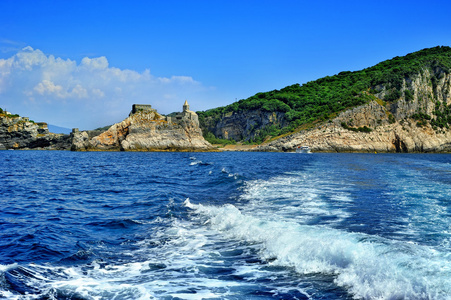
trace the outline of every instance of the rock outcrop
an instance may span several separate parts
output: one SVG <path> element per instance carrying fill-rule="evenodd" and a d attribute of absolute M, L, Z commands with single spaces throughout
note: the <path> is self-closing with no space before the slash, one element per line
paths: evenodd
<path fill-rule="evenodd" d="M 298 146 L 305 145 L 309 146 L 313 152 L 420 152 L 451 152 L 451 132 L 447 131 L 436 132 L 429 126 L 424 126 L 418 127 L 416 121 L 411 119 L 391 124 L 387 123 L 376 127 L 370 132 L 364 132 L 354 131 L 345 128 L 340 124 L 345 117 L 341 115 L 332 122 L 321 125 L 309 130 L 305 130 L 274 141 L 268 144 L 257 147 L 255 151 L 294 151 Z M 371 104 L 362 106 L 355 115 L 347 113 L 342 115 L 351 116 L 353 120 L 359 120 L 358 115 L 362 112 L 359 110 L 368 110 L 368 106 L 375 105 Z"/>
<path fill-rule="evenodd" d="M 431 72 L 429 69 L 424 69 L 421 73 L 404 79 L 399 99 L 388 102 L 382 101 L 388 92 L 385 86 L 376 87 L 377 93 L 373 96 L 374 100 L 364 105 L 342 112 L 334 119 L 314 127 L 308 130 L 304 130 L 261 146 L 256 150 L 265 151 L 294 151 L 297 146 L 304 145 L 310 146 L 313 151 L 344 152 L 451 152 L 451 133 L 446 122 L 440 122 L 445 118 L 450 119 L 451 97 L 451 75 L 437 68 Z"/>
<path fill-rule="evenodd" d="M 215 148 L 203 138 L 201 130 L 198 125 L 197 116 L 194 112 L 190 111 L 186 101 L 182 112 L 169 117 L 161 116 L 156 110 L 144 105 L 135 105 L 128 118 L 121 122 L 113 125 L 106 131 L 97 136 L 90 138 L 87 132 L 82 132 L 74 130 L 72 134 L 72 145 L 71 149 L 75 151 L 211 151 Z"/>
<path fill-rule="evenodd" d="M 216 137 L 224 139 L 232 139 L 236 141 L 243 140 L 251 140 L 260 134 L 260 131 L 272 125 L 283 127 L 287 125 L 288 123 L 283 112 L 270 112 L 260 109 L 255 109 L 253 110 L 248 110 L 237 112 L 231 112 L 223 116 L 220 120 L 206 119 L 203 121 L 205 130 L 212 132 Z"/>
<path fill-rule="evenodd" d="M 70 139 L 69 135 L 49 133 L 47 123 L 36 123 L 29 120 L 29 118 L 12 115 L 6 112 L 2 112 L 0 115 L 0 150 L 13 149 L 19 150 L 20 149 L 35 149 L 58 150 L 68 150 L 70 147 Z"/>

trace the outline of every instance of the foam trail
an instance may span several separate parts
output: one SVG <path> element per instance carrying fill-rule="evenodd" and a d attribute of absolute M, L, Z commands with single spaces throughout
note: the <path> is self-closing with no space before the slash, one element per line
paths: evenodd
<path fill-rule="evenodd" d="M 11 299 L 19 299 L 18 296 L 12 295 L 14 294 L 9 291 L 5 290 L 2 289 L 4 288 L 2 280 L 3 282 L 4 278 L 4 273 L 11 269 L 17 268 L 18 265 L 15 262 L 14 264 L 4 265 L 0 264 L 0 298 Z"/>
<path fill-rule="evenodd" d="M 234 205 L 225 205 L 220 207 L 199 205 L 192 204 L 187 198 L 185 205 L 193 210 L 207 223 L 214 229 L 221 232 L 229 238 L 260 244 L 260 256 L 276 265 L 294 268 L 297 272 L 303 274 L 318 273 L 334 275 L 336 284 L 345 288 L 356 297 L 367 299 L 451 299 L 451 260 L 445 254 L 428 247 L 411 243 L 397 242 L 360 233 L 351 233 L 326 227 L 302 225 L 285 221 L 267 221 L 261 218 L 243 214 Z"/>

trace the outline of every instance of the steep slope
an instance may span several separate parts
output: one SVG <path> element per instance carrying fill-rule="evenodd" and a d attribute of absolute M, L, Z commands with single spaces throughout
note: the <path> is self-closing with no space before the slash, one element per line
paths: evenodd
<path fill-rule="evenodd" d="M 398 86 L 388 85 L 375 86 L 374 95 L 369 95 L 374 99 L 368 103 L 341 113 L 331 121 L 315 126 L 310 130 L 297 133 L 260 147 L 259 150 L 274 150 L 291 151 L 300 145 L 310 145 L 314 151 L 351 151 L 404 152 L 451 152 L 451 132 L 449 128 L 451 121 L 451 78 L 450 69 L 444 64 L 440 65 L 436 61 L 432 61 L 431 66 L 425 66 L 416 73 L 406 75 Z M 397 93 L 397 98 L 392 100 L 393 93 Z M 381 99 L 387 99 L 392 101 L 385 101 Z"/>
<path fill-rule="evenodd" d="M 9 113 L 0 109 L 0 150 L 11 149 L 19 150 L 20 149 L 38 149 L 61 150 L 65 150 L 70 148 L 70 140 L 69 135 L 50 133 L 46 123 L 36 123 L 30 120 L 26 117 L 21 117 L 17 115 Z"/>
<path fill-rule="evenodd" d="M 358 135 L 365 134 L 384 124 L 384 118 L 372 117 L 376 122 L 362 122 L 355 124 L 356 117 L 352 117 L 348 110 L 374 101 L 381 106 L 390 124 L 409 122 L 424 129 L 428 128 L 437 134 L 444 134 L 451 122 L 449 102 L 449 76 L 451 69 L 451 47 L 435 47 L 385 61 L 364 70 L 353 72 L 343 72 L 307 83 L 301 86 L 297 84 L 278 90 L 258 94 L 245 100 L 241 100 L 228 106 L 198 113 L 204 133 L 212 132 L 216 137 L 261 142 L 267 137 L 296 132 L 301 128 L 314 128 L 320 124 L 324 127 L 336 124 L 347 132 Z M 248 115 L 259 116 L 252 119 L 247 118 Z"/>

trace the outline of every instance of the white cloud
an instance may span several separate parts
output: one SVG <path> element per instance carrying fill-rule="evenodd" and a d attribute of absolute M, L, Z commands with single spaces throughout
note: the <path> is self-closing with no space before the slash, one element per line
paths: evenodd
<path fill-rule="evenodd" d="M 109 64 L 107 59 L 105 58 L 107 57 L 101 56 L 103 57 L 95 58 L 91 59 L 87 57 L 83 58 L 81 62 L 81 67 L 86 67 L 87 69 L 94 70 L 104 70 L 108 68 Z"/>
<path fill-rule="evenodd" d="M 152 75 L 148 69 L 142 72 L 111 67 L 106 57 L 88 58 L 83 58 L 80 63 L 70 59 L 64 59 L 45 54 L 40 50 L 28 46 L 7 59 L 0 59 L 0 107 L 7 110 L 39 121 L 43 121 L 57 125 L 70 127 L 91 128 L 120 121 L 127 115 L 133 103 L 150 103 L 162 113 L 167 113 L 180 110 L 185 99 L 189 99 L 192 109 L 198 109 L 195 104 L 200 95 L 211 90 L 188 76 L 157 77 Z"/>
<path fill-rule="evenodd" d="M 24 48 L 19 52 L 15 55 L 15 59 L 13 59 L 13 64 L 14 68 L 18 69 L 27 70 L 32 70 L 33 67 L 44 64 L 48 61 L 50 62 L 55 60 L 51 55 L 48 59 L 41 50 L 35 50 L 29 46 Z"/>
<path fill-rule="evenodd" d="M 61 98 L 66 98 L 68 94 L 63 92 L 63 87 L 59 85 L 56 85 L 52 82 L 48 80 L 44 80 L 35 86 L 33 90 L 37 92 L 40 95 L 50 95 L 54 94 L 56 97 Z M 28 92 L 27 94 L 33 97 L 33 93 Z"/>

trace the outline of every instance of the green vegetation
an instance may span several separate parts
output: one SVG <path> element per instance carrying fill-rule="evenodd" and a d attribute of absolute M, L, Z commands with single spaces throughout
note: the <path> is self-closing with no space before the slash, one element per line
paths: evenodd
<path fill-rule="evenodd" d="M 21 117 L 17 114 L 7 114 L 6 116 L 10 118 L 16 118 Z"/>
<path fill-rule="evenodd" d="M 329 76 L 300 85 L 296 84 L 277 90 L 257 94 L 246 99 L 240 100 L 227 106 L 213 109 L 198 113 L 201 126 L 205 132 L 209 124 L 215 123 L 227 114 L 249 110 L 260 110 L 270 112 L 284 112 L 288 124 L 285 128 L 274 124 L 267 127 L 272 127 L 252 134 L 254 141 L 261 141 L 268 135 L 275 136 L 293 131 L 306 124 L 316 122 L 324 122 L 343 110 L 366 103 L 373 99 L 383 103 L 395 101 L 403 97 L 408 101 L 412 100 L 414 96 L 411 85 L 411 78 L 417 74 L 421 73 L 428 69 L 432 75 L 432 84 L 435 92 L 435 85 L 442 76 L 451 72 L 451 47 L 438 46 L 388 60 L 369 68 L 354 72 L 346 71 L 333 76 Z M 438 111 L 444 115 L 434 124 L 439 127 L 449 125 L 451 107 L 441 107 L 435 114 L 439 116 Z M 385 90 L 383 99 L 378 99 L 373 95 Z M 362 129 L 358 131 L 367 132 L 372 129 Z M 390 122 L 394 122 L 394 118 L 391 114 Z M 250 137 L 244 138 L 249 141 Z M 402 87 L 405 80 L 406 85 Z"/>
<path fill-rule="evenodd" d="M 106 125 L 108 126 L 100 127 L 93 130 L 97 131 L 105 131 L 109 129 L 112 125 Z"/>
<path fill-rule="evenodd" d="M 394 116 L 390 113 L 388 115 L 389 122 L 390 124 L 394 124 L 396 121 Z"/>
<path fill-rule="evenodd" d="M 0 114 L 1 114 L 7 117 L 12 118 L 16 118 L 21 117 L 17 114 L 7 114 L 7 111 L 4 111 L 1 107 L 0 109 Z"/>
<path fill-rule="evenodd" d="M 363 132 L 368 133 L 372 131 L 372 129 L 366 126 L 356 128 L 348 126 L 345 122 L 342 122 L 341 125 L 344 128 L 351 131 L 358 132 Z"/>
<path fill-rule="evenodd" d="M 233 140 L 224 139 L 216 138 L 213 133 L 209 132 L 207 132 L 204 136 L 205 140 L 212 144 L 220 144 L 224 146 L 230 144 L 235 144 L 237 143 Z"/>
<path fill-rule="evenodd" d="M 413 93 L 409 90 L 405 90 L 404 92 L 404 96 L 407 101 L 413 100 Z"/>
<path fill-rule="evenodd" d="M 442 102 L 437 101 L 435 107 L 434 113 L 435 117 L 435 119 L 430 120 L 430 123 L 432 127 L 436 130 L 439 128 L 444 128 L 449 129 L 449 125 L 451 125 L 451 105 L 446 105 L 446 101 Z"/>

